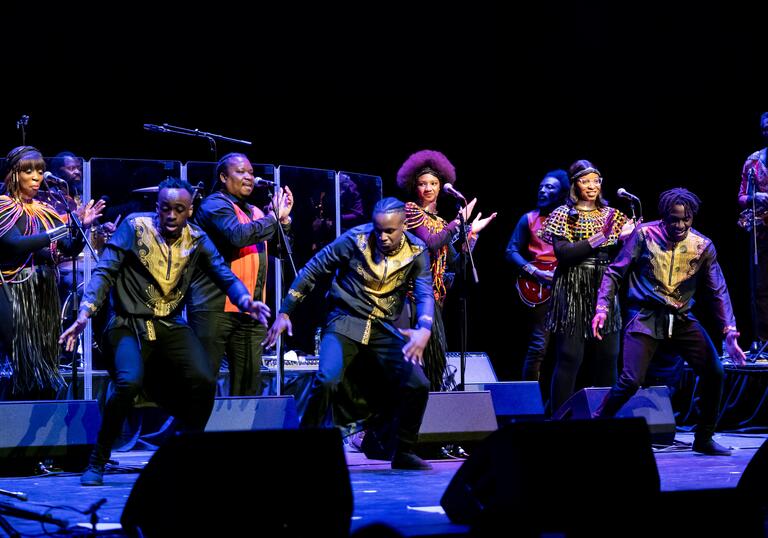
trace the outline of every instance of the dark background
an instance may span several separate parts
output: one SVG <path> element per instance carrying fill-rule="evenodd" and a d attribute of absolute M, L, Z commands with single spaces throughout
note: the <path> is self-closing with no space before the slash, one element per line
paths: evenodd
<path fill-rule="evenodd" d="M 0 110 L 2 154 L 22 142 L 15 123 L 23 113 L 30 116 L 26 140 L 51 155 L 66 149 L 83 156 L 209 160 L 211 156 L 206 140 L 147 132 L 143 123 L 167 123 L 253 141 L 253 147 L 219 144 L 219 154 L 243 149 L 253 161 L 370 173 L 383 177 L 385 195 L 398 194 L 393 181 L 400 164 L 411 152 L 427 148 L 443 151 L 457 167 L 459 190 L 477 198 L 482 212 L 500 211 L 498 220 L 484 233 L 475 252 L 481 283 L 470 296 L 469 349 L 489 352 L 501 378 L 515 378 L 527 340 L 511 272 L 502 259 L 506 243 L 517 218 L 534 205 L 536 185 L 547 170 L 587 157 L 604 173 L 604 191 L 621 210 L 630 209 L 611 195 L 621 186 L 641 197 L 647 219 L 655 218 L 658 193 L 676 185 L 698 192 L 704 203 L 694 226 L 715 241 L 736 308 L 744 347 L 750 341 L 747 235 L 736 227 L 739 174 L 746 155 L 765 145 L 759 135 L 759 114 L 766 109 L 764 26 L 760 12 L 742 12 L 735 3 L 583 2 L 497 3 L 481 1 L 452 4 L 430 2 L 282 3 L 281 7 L 237 9 L 220 2 L 196 11 L 137 4 L 113 4 L 84 12 L 70 6 L 7 8 L 3 18 L 3 105 Z M 447 305 L 449 341 L 458 350 L 455 296 Z"/>

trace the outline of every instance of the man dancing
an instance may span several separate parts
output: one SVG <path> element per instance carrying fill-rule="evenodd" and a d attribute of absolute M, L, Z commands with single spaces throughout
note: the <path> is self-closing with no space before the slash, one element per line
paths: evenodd
<path fill-rule="evenodd" d="M 302 421 L 302 427 L 318 427 L 324 423 L 334 392 L 351 361 L 358 356 L 378 363 L 385 375 L 382 381 L 390 389 L 390 398 L 378 411 L 396 424 L 396 445 L 391 464 L 394 469 L 428 470 L 432 467 L 413 452 L 428 399 L 429 384 L 421 367 L 423 353 L 430 336 L 434 306 L 429 254 L 425 243 L 405 230 L 405 203 L 394 198 L 383 198 L 373 209 L 373 222 L 350 229 L 315 255 L 298 274 L 287 293 L 278 316 L 266 335 L 265 346 L 272 347 L 283 330 L 292 335 L 290 315 L 313 288 L 318 278 L 324 275 L 335 275 L 328 295 L 329 311 L 320 346 L 319 367 Z M 411 283 L 413 287 L 417 313 L 417 328 L 396 329 L 394 323 L 400 315 Z"/>
<path fill-rule="evenodd" d="M 628 305 L 628 323 L 624 329 L 622 373 L 595 413 L 597 417 L 613 417 L 635 393 L 643 381 L 654 353 L 660 349 L 678 352 L 688 363 L 701 380 L 700 416 L 693 445 L 693 451 L 709 455 L 731 455 L 731 450 L 712 440 L 723 390 L 724 371 L 717 352 L 709 336 L 691 311 L 694 295 L 700 284 L 710 290 L 714 303 L 714 312 L 721 325 L 729 354 L 735 364 L 744 364 L 745 355 L 738 345 L 738 333 L 727 287 L 711 240 L 692 228 L 692 221 L 699 208 L 700 200 L 694 193 L 682 188 L 675 188 L 661 193 L 658 210 L 662 220 L 641 224 L 625 243 L 617 257 L 608 267 L 603 277 L 592 322 L 592 333 L 598 340 L 622 278 L 629 274 Z"/>
<path fill-rule="evenodd" d="M 169 179 L 160 183 L 156 213 L 133 213 L 125 219 L 107 245 L 85 291 L 77 319 L 60 337 L 58 341 L 71 351 L 89 319 L 102 305 L 111 289 L 114 312 L 105 331 L 104 340 L 114 357 L 114 362 L 109 369 L 115 389 L 105 405 L 101 428 L 88 467 L 81 478 L 81 484 L 88 486 L 102 485 L 105 466 L 136 396 L 145 385 L 153 400 L 175 416 L 180 429 L 203 431 L 212 410 L 215 393 L 215 378 L 202 345 L 181 316 L 184 298 L 189 286 L 194 266 L 203 269 L 241 311 L 248 312 L 265 325 L 270 310 L 263 302 L 253 301 L 245 285 L 232 273 L 205 233 L 198 227 L 186 222 L 192 212 L 193 188 L 185 180 Z"/>

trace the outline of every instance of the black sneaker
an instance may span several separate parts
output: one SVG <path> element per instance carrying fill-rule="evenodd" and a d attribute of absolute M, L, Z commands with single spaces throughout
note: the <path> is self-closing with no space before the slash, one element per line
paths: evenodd
<path fill-rule="evenodd" d="M 692 451 L 711 456 L 730 456 L 732 451 L 716 442 L 711 438 L 704 440 L 694 440 Z"/>
<path fill-rule="evenodd" d="M 103 486 L 103 477 L 105 470 L 105 465 L 89 464 L 87 468 L 81 477 L 80 481 L 82 486 Z"/>
<path fill-rule="evenodd" d="M 431 464 L 421 458 L 413 452 L 408 451 L 406 452 L 396 452 L 392 459 L 391 464 L 391 469 L 416 470 L 430 470 L 433 468 Z"/>

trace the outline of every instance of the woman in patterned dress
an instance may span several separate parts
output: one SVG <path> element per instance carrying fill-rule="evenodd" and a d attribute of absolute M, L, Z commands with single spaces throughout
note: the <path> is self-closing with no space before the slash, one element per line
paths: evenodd
<path fill-rule="evenodd" d="M 437 198 L 445 182 L 452 184 L 456 181 L 455 168 L 443 153 L 430 150 L 422 150 L 411 155 L 403 164 L 397 174 L 397 185 L 407 193 L 410 200 L 406 205 L 406 229 L 424 241 L 429 247 L 433 280 L 433 289 L 436 305 L 431 337 L 424 354 L 424 369 L 433 391 L 449 389 L 444 386 L 446 360 L 446 340 L 441 311 L 452 276 L 449 270 L 457 260 L 457 254 L 453 247 L 460 225 L 459 215 L 448 223 L 436 213 Z M 496 212 L 485 218 L 479 212 L 468 227 L 468 248 L 473 249 L 479 234 L 496 216 Z M 459 212 L 468 224 L 477 200 L 473 199 Z"/>
<path fill-rule="evenodd" d="M 589 160 L 578 160 L 568 169 L 571 183 L 569 199 L 550 214 L 539 233 L 544 240 L 553 244 L 558 263 L 553 284 L 551 305 L 546 324 L 556 339 L 556 359 L 552 376 L 551 411 L 558 417 L 557 411 L 574 392 L 585 353 L 589 348 L 587 385 L 607 387 L 615 383 L 617 375 L 617 364 L 620 342 L 621 317 L 617 302 L 603 328 L 602 341 L 591 336 L 591 320 L 594 315 L 596 297 L 605 268 L 617 254 L 622 240 L 629 236 L 634 229 L 634 222 L 621 212 L 609 206 L 602 196 L 602 176 Z"/>
<path fill-rule="evenodd" d="M 62 218 L 52 206 L 34 199 L 41 185 L 46 166 L 40 151 L 30 146 L 19 146 L 10 151 L 6 158 L 3 193 L 0 197 L 0 326 L 0 375 L 8 384 L 3 398 L 12 400 L 54 399 L 65 384 L 58 368 L 59 347 L 57 341 L 60 330 L 59 314 L 60 310 L 55 264 L 60 255 L 75 255 L 84 247 L 81 236 L 69 237 L 69 230 Z M 103 200 L 95 203 L 91 200 L 78 215 L 84 227 L 88 227 L 104 208 Z"/>

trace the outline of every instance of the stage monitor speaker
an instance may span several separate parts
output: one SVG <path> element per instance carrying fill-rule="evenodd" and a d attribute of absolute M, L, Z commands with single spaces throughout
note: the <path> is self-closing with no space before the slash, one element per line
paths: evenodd
<path fill-rule="evenodd" d="M 480 441 L 498 428 L 490 391 L 451 391 L 449 392 L 430 392 L 425 412 L 419 432 L 417 450 L 420 445 L 440 443 L 454 443 Z M 390 460 L 394 452 L 396 443 L 391 423 L 367 429 L 361 448 L 368 458 L 373 459 Z"/>
<path fill-rule="evenodd" d="M 498 380 L 488 355 L 482 352 L 466 352 L 465 357 L 466 365 L 464 379 L 464 383 L 473 383 L 496 382 Z M 447 365 L 444 385 L 448 387 L 453 387 L 459 385 L 461 381 L 460 367 L 461 361 L 459 352 L 447 352 L 446 357 Z"/>
<path fill-rule="evenodd" d="M 490 391 L 452 391 L 450 392 L 430 392 L 423 420 L 419 432 L 419 442 L 437 442 L 450 441 L 454 442 L 482 440 L 498 428 L 495 412 Z"/>
<path fill-rule="evenodd" d="M 297 429 L 299 424 L 294 396 L 255 396 L 253 397 L 224 397 L 216 398 L 211 416 L 204 431 L 242 431 L 264 429 Z"/>
<path fill-rule="evenodd" d="M 453 477 L 441 499 L 441 505 L 452 522 L 472 525 L 475 535 L 497 536 L 499 528 L 515 528 L 515 534 L 525 535 L 553 532 L 579 533 L 604 528 L 616 533 L 610 518 L 626 518 L 626 506 L 643 506 L 658 497 L 660 483 L 647 425 L 639 418 L 626 419 L 520 422 L 508 424 L 492 434 L 477 446 Z"/>
<path fill-rule="evenodd" d="M 535 381 L 513 381 L 509 382 L 468 383 L 464 389 L 470 391 L 490 391 L 496 416 L 500 423 L 524 419 L 535 420 L 544 418 L 544 408 L 539 383 Z"/>
<path fill-rule="evenodd" d="M 100 414 L 97 400 L 53 400 L 49 401 L 32 401 L 0 402 L 0 474 L 5 476 L 39 474 L 39 464 L 44 463 L 70 471 L 82 471 L 86 465 L 100 426 Z"/>
<path fill-rule="evenodd" d="M 288 537 L 311 536 L 348 536 L 353 505 L 352 491 L 340 431 L 331 429 L 264 430 L 176 434 L 154 454 L 136 481 L 122 513 L 121 522 L 126 532 L 150 537 L 165 536 L 271 536 Z"/>
<path fill-rule="evenodd" d="M 641 417 L 645 419 L 648 425 L 653 443 L 661 445 L 670 445 L 674 443 L 676 428 L 674 413 L 669 394 L 669 388 L 665 386 L 652 386 L 638 391 L 616 414 L 616 418 Z M 577 392 L 555 412 L 552 419 L 590 419 L 610 389 L 606 387 L 588 387 Z"/>

